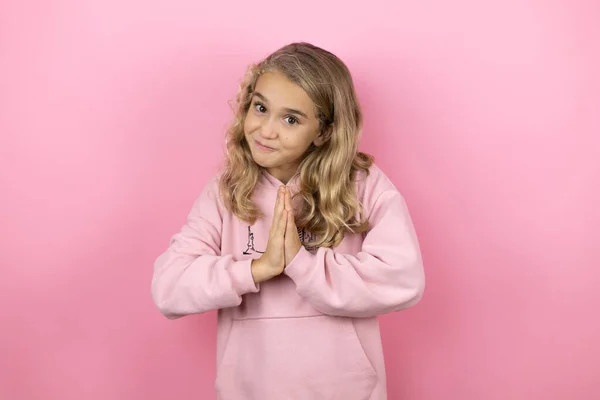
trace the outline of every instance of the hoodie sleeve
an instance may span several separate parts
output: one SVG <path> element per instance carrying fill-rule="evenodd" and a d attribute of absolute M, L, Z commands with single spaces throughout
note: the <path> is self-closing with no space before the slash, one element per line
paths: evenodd
<path fill-rule="evenodd" d="M 217 309 L 241 305 L 243 293 L 258 292 L 260 286 L 255 284 L 251 272 L 251 260 L 235 261 L 232 255 L 221 255 L 222 212 L 219 202 L 217 181 L 215 177 L 203 190 L 188 215 L 186 224 L 171 238 L 169 248 L 155 260 L 151 289 L 153 301 L 163 315 L 170 319 L 175 319 L 191 314 L 198 314 Z"/>
<path fill-rule="evenodd" d="M 297 292 L 321 312 L 331 315 L 353 317 L 371 317 L 407 308 L 419 302 L 424 290 L 425 278 L 421 254 L 417 237 L 405 201 L 397 190 L 386 190 L 379 195 L 372 207 L 369 220 L 371 228 L 364 238 L 361 251 L 354 255 L 341 253 L 329 248 L 319 248 L 315 255 L 302 247 L 296 256 L 286 268 L 285 273 L 295 282 Z"/>

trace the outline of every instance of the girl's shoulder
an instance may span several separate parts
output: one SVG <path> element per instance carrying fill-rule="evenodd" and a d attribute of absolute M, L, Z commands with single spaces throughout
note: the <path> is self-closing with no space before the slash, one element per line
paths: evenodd
<path fill-rule="evenodd" d="M 356 173 L 355 179 L 357 186 L 358 194 L 361 198 L 367 195 L 372 195 L 377 196 L 384 192 L 392 190 L 397 192 L 397 189 L 393 183 L 383 170 L 373 163 L 368 171 L 360 170 Z"/>
<path fill-rule="evenodd" d="M 207 180 L 206 179 L 200 189 L 203 194 L 213 200 L 218 200 L 220 196 L 219 195 L 219 184 L 221 173 L 211 175 Z"/>
<path fill-rule="evenodd" d="M 356 176 L 357 200 L 361 203 L 366 216 L 370 216 L 376 209 L 389 206 L 385 200 L 382 204 L 382 199 L 387 199 L 396 198 L 403 202 L 405 200 L 391 180 L 377 165 L 373 164 L 368 171 L 359 171 Z"/>
<path fill-rule="evenodd" d="M 220 191 L 220 180 L 221 174 L 217 173 L 212 175 L 207 179 L 198 185 L 196 198 L 195 201 L 195 207 L 202 209 L 207 208 L 218 210 L 220 214 L 224 210 L 224 206 Z"/>

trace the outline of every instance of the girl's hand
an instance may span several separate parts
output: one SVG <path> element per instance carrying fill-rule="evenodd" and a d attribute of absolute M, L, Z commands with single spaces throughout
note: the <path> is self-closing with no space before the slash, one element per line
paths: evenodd
<path fill-rule="evenodd" d="M 277 196 L 272 223 L 269 233 L 269 237 L 266 250 L 259 259 L 253 260 L 251 264 L 251 270 L 255 283 L 259 283 L 270 279 L 281 274 L 285 267 L 284 241 L 286 225 L 287 215 L 285 208 L 285 202 L 284 193 L 285 187 L 281 186 L 278 191 Z"/>
<path fill-rule="evenodd" d="M 285 266 L 289 265 L 299 251 L 302 245 L 300 241 L 294 218 L 294 211 L 292 207 L 291 196 L 290 190 L 286 186 L 285 190 L 284 205 L 287 212 L 287 222 L 285 232 Z"/>

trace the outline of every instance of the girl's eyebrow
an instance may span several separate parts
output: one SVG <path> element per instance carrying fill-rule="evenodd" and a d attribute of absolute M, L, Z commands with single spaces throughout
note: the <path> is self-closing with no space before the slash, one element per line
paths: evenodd
<path fill-rule="evenodd" d="M 283 110 L 288 113 L 299 115 L 307 119 L 309 119 L 308 118 L 307 114 L 299 110 L 290 108 L 284 108 Z M 266 97 L 259 92 L 254 92 L 254 95 L 259 98 L 263 101 L 268 104 L 268 101 Z"/>

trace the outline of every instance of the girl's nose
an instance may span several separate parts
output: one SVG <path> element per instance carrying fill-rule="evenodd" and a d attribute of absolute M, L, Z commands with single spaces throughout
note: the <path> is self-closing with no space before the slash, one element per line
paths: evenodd
<path fill-rule="evenodd" d="M 260 128 L 260 135 L 265 138 L 268 139 L 273 139 L 277 137 L 276 122 L 277 121 L 274 121 L 270 118 L 266 119 L 265 119 L 261 127 Z"/>

